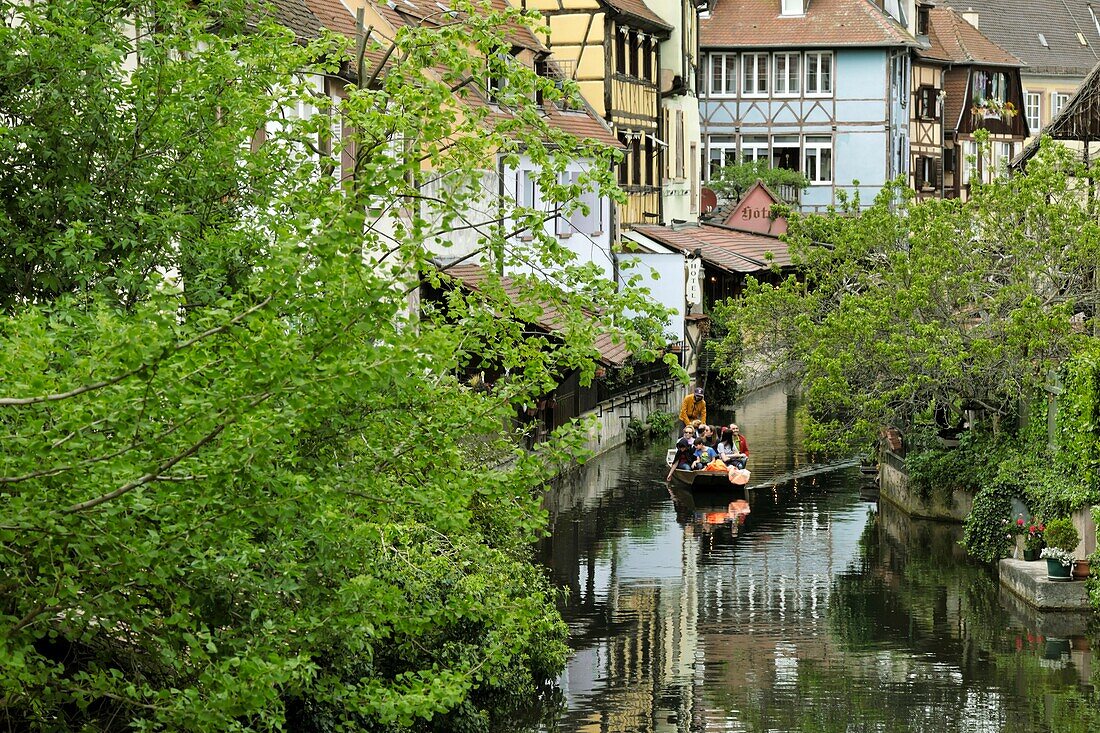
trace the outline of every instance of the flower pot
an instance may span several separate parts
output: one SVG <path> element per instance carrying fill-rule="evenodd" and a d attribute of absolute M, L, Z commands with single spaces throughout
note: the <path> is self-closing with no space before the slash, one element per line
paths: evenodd
<path fill-rule="evenodd" d="M 1090 572 L 1090 564 L 1089 560 L 1079 560 L 1081 559 L 1075 561 L 1074 565 L 1072 567 L 1072 575 L 1074 579 L 1083 580 L 1089 576 Z"/>
<path fill-rule="evenodd" d="M 1029 549 L 1025 548 L 1023 552 L 1023 559 L 1026 561 L 1036 561 L 1040 559 L 1040 549 Z"/>
<path fill-rule="evenodd" d="M 1063 566 L 1059 560 L 1047 557 L 1046 559 L 1047 565 L 1047 579 L 1053 581 L 1071 581 L 1072 577 L 1071 570 L 1073 566 Z"/>

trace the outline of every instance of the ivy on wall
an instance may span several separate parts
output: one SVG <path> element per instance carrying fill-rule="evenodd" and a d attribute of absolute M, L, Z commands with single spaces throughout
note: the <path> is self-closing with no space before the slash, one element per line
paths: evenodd
<path fill-rule="evenodd" d="M 1064 389 L 1060 397 L 1057 421 L 1058 462 L 1064 466 L 1076 480 L 1080 496 L 1078 507 L 1100 500 L 1100 390 L 1100 340 L 1093 339 L 1086 349 L 1079 352 L 1064 365 Z"/>

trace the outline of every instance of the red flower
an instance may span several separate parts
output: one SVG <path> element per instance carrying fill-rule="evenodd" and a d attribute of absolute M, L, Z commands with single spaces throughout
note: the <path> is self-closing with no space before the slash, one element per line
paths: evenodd
<path fill-rule="evenodd" d="M 1017 520 L 1017 525 L 1019 526 L 1023 526 L 1024 524 L 1024 519 L 1021 517 L 1020 516 Z"/>

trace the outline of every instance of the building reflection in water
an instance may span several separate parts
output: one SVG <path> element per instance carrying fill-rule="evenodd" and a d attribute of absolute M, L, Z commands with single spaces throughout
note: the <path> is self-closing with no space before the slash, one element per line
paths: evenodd
<path fill-rule="evenodd" d="M 1036 731 L 1053 729 L 1048 697 L 1061 694 L 1059 730 L 1090 730 L 1089 706 L 1098 707 L 1089 686 L 1091 658 L 1083 628 L 1071 619 L 1032 618 L 1000 600 L 998 586 L 988 572 L 962 559 L 957 526 L 914 521 L 887 506 L 860 501 L 858 473 L 853 469 L 807 476 L 792 410 L 781 391 L 771 391 L 734 416 L 751 438 L 753 483 L 778 484 L 738 495 L 697 495 L 668 488 L 664 481 L 664 445 L 640 452 L 617 451 L 593 462 L 547 495 L 553 533 L 538 549 L 555 582 L 570 589 L 564 609 L 575 654 L 559 682 L 564 707 L 543 730 L 604 732 L 870 730 L 893 731 Z M 752 508 L 742 524 L 730 515 L 730 501 L 743 498 Z"/>

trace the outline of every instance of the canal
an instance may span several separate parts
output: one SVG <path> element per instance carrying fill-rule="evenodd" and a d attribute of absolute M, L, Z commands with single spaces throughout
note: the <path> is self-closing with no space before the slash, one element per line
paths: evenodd
<path fill-rule="evenodd" d="M 813 731 L 1100 732 L 1100 707 L 1085 615 L 1036 614 L 1001 591 L 992 572 L 967 561 L 958 543 L 962 531 L 955 525 L 912 520 L 878 498 L 851 464 L 812 466 L 803 450 L 793 402 L 780 387 L 757 392 L 719 420 L 737 421 L 750 444 L 751 491 L 692 497 L 665 484 L 664 445 L 613 451 L 591 462 L 547 495 L 552 534 L 538 549 L 554 583 L 569 590 L 562 607 L 574 654 L 557 683 L 555 705 L 532 730 L 652 733 L 702 731 L 806 732 Z M 747 498 L 751 511 L 740 523 L 727 512 L 730 500 Z"/>

